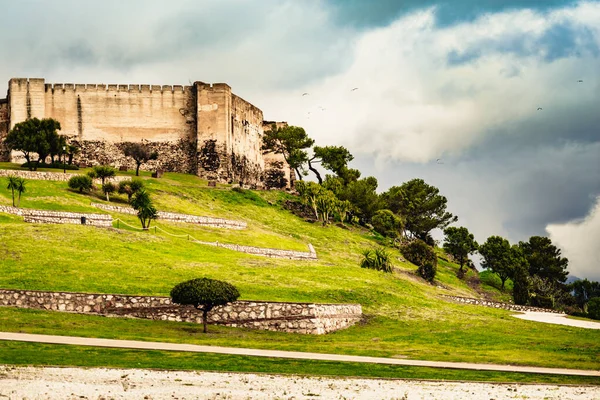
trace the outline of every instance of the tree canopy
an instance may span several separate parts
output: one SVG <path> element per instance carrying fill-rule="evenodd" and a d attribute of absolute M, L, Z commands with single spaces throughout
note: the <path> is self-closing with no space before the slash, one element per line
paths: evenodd
<path fill-rule="evenodd" d="M 287 126 L 278 128 L 274 123 L 270 130 L 264 132 L 262 148 L 263 151 L 268 151 L 282 155 L 289 166 L 295 170 L 299 180 L 302 180 L 301 167 L 308 162 L 308 154 L 306 150 L 314 145 L 314 140 L 308 137 L 304 129 L 296 126 Z"/>
<path fill-rule="evenodd" d="M 339 177 L 347 167 L 348 162 L 352 161 L 354 157 L 352 155 L 344 146 L 326 146 L 322 147 L 318 146 L 313 146 L 313 156 L 307 159 L 308 167 L 316 176 L 320 185 L 324 182 L 318 170 L 314 166 L 313 164 L 320 164 L 325 169 L 333 172 Z"/>
<path fill-rule="evenodd" d="M 240 295 L 238 290 L 232 285 L 226 282 L 207 278 L 200 278 L 183 282 L 177 285 L 171 290 L 170 295 L 174 303 L 185 305 L 191 305 L 203 311 L 203 317 L 204 333 L 207 333 L 207 313 L 215 307 L 236 301 Z"/>
<path fill-rule="evenodd" d="M 478 250 L 478 244 L 475 240 L 474 235 L 469 232 L 467 228 L 463 227 L 448 227 L 444 230 L 445 238 L 443 246 L 445 251 L 453 256 L 460 266 L 460 272 L 463 272 L 463 267 L 467 261 L 469 255 Z"/>
<path fill-rule="evenodd" d="M 553 245 L 550 239 L 546 237 L 532 236 L 528 242 L 520 242 L 519 245 L 529 265 L 529 272 L 531 276 L 535 275 L 562 284 L 567 280 L 568 273 L 567 269 L 568 265 L 568 259 L 561 256 L 561 251 L 557 247 Z"/>
<path fill-rule="evenodd" d="M 425 240 L 430 231 L 437 228 L 443 229 L 453 222 L 457 221 L 457 217 L 446 211 L 447 203 L 447 198 L 439 194 L 439 189 L 426 183 L 421 179 L 413 179 L 398 186 L 392 187 L 386 192 L 382 196 L 387 208 L 397 214 L 402 215 L 405 219 L 405 228 L 414 236 L 422 240 Z"/>
<path fill-rule="evenodd" d="M 481 265 L 483 269 L 489 269 L 500 277 L 502 284 L 501 288 L 504 289 L 506 280 L 514 275 L 514 268 L 519 255 L 518 251 L 511 246 L 509 241 L 499 236 L 492 236 L 487 239 L 485 243 L 479 246 L 479 252 L 483 258 Z"/>
<path fill-rule="evenodd" d="M 152 151 L 151 147 L 149 145 L 141 143 L 130 143 L 125 146 L 123 150 L 125 156 L 133 158 L 136 164 L 136 176 L 139 176 L 139 171 L 141 164 L 158 158 L 158 154 L 156 151 Z"/>
<path fill-rule="evenodd" d="M 52 118 L 42 119 L 32 118 L 16 124 L 7 135 L 5 142 L 6 146 L 12 150 L 22 151 L 26 160 L 30 170 L 37 170 L 38 165 L 43 162 L 51 152 L 58 152 L 62 151 L 62 146 L 67 144 L 64 137 L 58 135 L 57 130 L 61 129 L 60 123 Z M 33 153 L 39 155 L 33 164 L 31 157 Z"/>

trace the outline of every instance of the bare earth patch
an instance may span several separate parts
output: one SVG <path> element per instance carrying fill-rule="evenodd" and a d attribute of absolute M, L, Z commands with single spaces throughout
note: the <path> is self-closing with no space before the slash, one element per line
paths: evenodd
<path fill-rule="evenodd" d="M 14 367 L 0 366 L 0 398 L 19 399 L 211 399 L 402 399 L 543 399 L 573 399 L 590 400 L 600 398 L 600 387 L 545 385 L 452 382 L 439 382 L 404 380 L 353 379 L 225 373 L 110 369 Z"/>

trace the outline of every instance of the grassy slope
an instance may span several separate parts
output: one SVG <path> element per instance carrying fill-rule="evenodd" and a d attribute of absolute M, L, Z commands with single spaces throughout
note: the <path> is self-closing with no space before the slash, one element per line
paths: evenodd
<path fill-rule="evenodd" d="M 304 250 L 309 242 L 315 246 L 320 258 L 316 263 L 267 259 L 199 245 L 167 236 L 123 230 L 108 230 L 77 226 L 24 224 L 18 217 L 0 215 L 0 287 L 118 293 L 167 295 L 173 285 L 185 279 L 201 276 L 227 280 L 239 287 L 243 299 L 327 302 L 357 302 L 362 304 L 368 321 L 347 330 L 319 337 L 218 327 L 209 335 L 197 335 L 195 326 L 181 323 L 128 320 L 4 308 L 0 309 L 0 330 L 210 344 L 453 361 L 465 361 L 596 369 L 600 368 L 600 332 L 517 320 L 505 311 L 453 304 L 440 300 L 439 294 L 474 295 L 467 285 L 456 277 L 457 266 L 441 261 L 438 273 L 439 288 L 425 283 L 414 275 L 415 267 L 407 263 L 395 262 L 400 271 L 392 275 L 357 268 L 361 248 L 377 245 L 368 233 L 357 229 L 347 230 L 332 226 L 325 228 L 305 222 L 285 211 L 278 204 L 288 196 L 278 192 L 236 193 L 225 187 L 209 191 L 205 181 L 187 175 L 167 174 L 164 180 L 147 180 L 159 209 L 245 220 L 249 225 L 248 230 L 240 232 L 167 224 L 160 225 L 176 233 L 188 232 L 202 239 L 279 248 Z M 59 207 L 96 212 L 89 204 L 93 197 L 67 192 L 65 183 L 30 181 L 22 206 L 51 209 Z M 11 202 L 4 179 L 0 179 L 0 205 Z M 133 224 L 136 218 L 114 214 Z"/>

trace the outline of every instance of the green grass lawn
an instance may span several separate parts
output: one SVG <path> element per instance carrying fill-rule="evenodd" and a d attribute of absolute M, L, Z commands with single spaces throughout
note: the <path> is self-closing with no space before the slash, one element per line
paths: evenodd
<path fill-rule="evenodd" d="M 366 319 L 352 328 L 322 336 L 312 336 L 221 327 L 213 327 L 208 335 L 198 334 L 199 326 L 184 323 L 121 319 L 7 308 L 0 308 L 0 330 L 244 347 L 422 359 L 589 369 L 600 369 L 600 331 L 545 324 L 515 319 L 506 311 L 445 302 L 440 295 L 476 296 L 465 281 L 457 277 L 457 265 L 441 260 L 435 285 L 417 278 L 413 264 L 399 261 L 399 252 L 391 250 L 397 272 L 389 274 L 359 268 L 361 249 L 378 246 L 377 238 L 368 231 L 355 227 L 322 226 L 306 222 L 283 209 L 281 205 L 290 195 L 274 191 L 238 193 L 225 186 L 210 190 L 205 182 L 193 176 L 169 173 L 162 179 L 145 178 L 158 209 L 247 221 L 249 229 L 237 231 L 158 222 L 162 228 L 178 234 L 190 233 L 197 239 L 304 251 L 308 242 L 313 244 L 320 258 L 315 262 L 270 259 L 197 244 L 167 235 L 123 229 L 103 229 L 73 225 L 44 225 L 26 224 L 19 217 L 0 214 L 0 287 L 6 288 L 153 295 L 167 295 L 172 287 L 183 280 L 205 276 L 230 282 L 238 287 L 243 300 L 293 301 L 339 303 L 361 303 Z M 89 206 L 90 201 L 102 201 L 94 195 L 82 195 L 68 191 L 64 182 L 29 181 L 22 206 L 50 209 L 80 207 L 74 210 L 102 212 Z M 0 205 L 11 201 L 4 180 L 0 179 Z M 112 214 L 131 224 L 138 224 L 134 216 Z M 157 355 L 145 364 L 161 368 Z M 119 358 L 111 353 L 112 360 Z"/>

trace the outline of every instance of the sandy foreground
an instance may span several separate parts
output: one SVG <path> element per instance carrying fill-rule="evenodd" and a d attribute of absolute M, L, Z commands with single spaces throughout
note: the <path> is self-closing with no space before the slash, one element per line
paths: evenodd
<path fill-rule="evenodd" d="M 352 399 L 512 399 L 600 399 L 600 387 L 452 382 L 436 382 L 404 380 L 348 379 L 228 373 L 135 370 L 131 369 L 13 367 L 0 366 L 0 399 L 147 399 Z"/>

